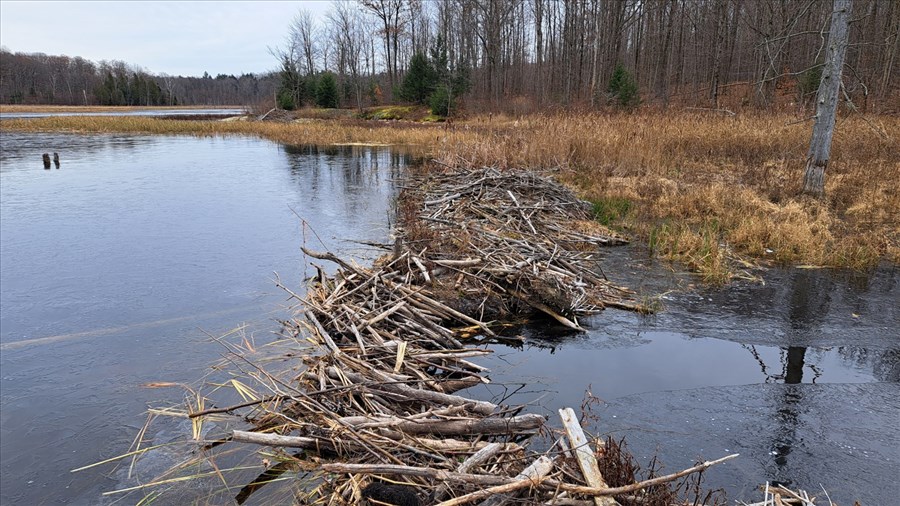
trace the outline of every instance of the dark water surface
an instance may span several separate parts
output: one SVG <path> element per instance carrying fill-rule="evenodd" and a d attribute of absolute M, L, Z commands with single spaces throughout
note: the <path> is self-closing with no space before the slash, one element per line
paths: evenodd
<path fill-rule="evenodd" d="M 245 324 L 248 338 L 267 339 L 287 297 L 271 282 L 276 271 L 286 286 L 303 286 L 302 245 L 345 252 L 371 256 L 349 240 L 383 241 L 387 238 L 394 184 L 407 160 L 399 154 L 365 148 L 290 148 L 257 139 L 124 136 L 22 135 L 3 132 L 0 160 L 0 417 L 0 504 L 100 504 L 100 493 L 117 487 L 116 480 L 104 478 L 103 469 L 70 474 L 71 469 L 124 453 L 146 418 L 143 414 L 149 403 L 180 400 L 180 389 L 145 389 L 139 385 L 161 381 L 195 383 L 223 350 L 208 339 Z M 62 160 L 61 169 L 43 170 L 41 152 L 58 150 Z"/>
<path fill-rule="evenodd" d="M 273 319 L 284 316 L 284 295 L 271 281 L 275 271 L 288 286 L 302 287 L 305 262 L 299 249 L 302 244 L 372 258 L 352 240 L 384 242 L 388 235 L 395 179 L 407 162 L 403 156 L 369 148 L 291 148 L 256 139 L 123 136 L 25 135 L 2 133 L 0 177 L 0 504 L 111 504 L 100 493 L 132 484 L 108 467 L 72 474 L 68 470 L 124 453 L 144 422 L 146 406 L 180 401 L 180 389 L 145 389 L 140 385 L 161 380 L 195 384 L 223 349 L 208 339 L 243 325 L 242 334 L 263 343 L 276 328 Z M 631 449 L 643 463 L 657 451 L 668 472 L 687 467 L 698 457 L 709 459 L 737 452 L 741 458 L 708 471 L 708 485 L 727 488 L 731 499 L 756 500 L 755 486 L 772 479 L 816 492 L 822 483 L 839 504 L 900 505 L 900 345 L 897 270 L 887 267 L 862 275 L 803 269 L 765 272 L 766 284 L 739 283 L 721 291 L 690 287 L 691 280 L 645 260 L 645 255 L 631 247 L 610 250 L 604 267 L 610 277 L 649 296 L 673 290 L 663 297 L 664 311 L 651 317 L 610 309 L 586 322 L 588 334 L 568 334 L 542 322 L 526 328 L 523 348 L 494 347 L 496 354 L 480 362 L 492 368 L 492 385 L 471 395 L 532 403 L 531 411 L 548 414 L 557 426 L 559 407 L 580 407 L 587 388 L 604 401 L 594 408 L 593 432 L 626 435 Z M 40 153 L 59 151 L 62 168 L 43 170 Z M 143 465 L 159 473 L 172 463 L 163 457 L 148 457 Z M 162 440 L 184 433 L 184 425 L 161 426 Z"/>
<path fill-rule="evenodd" d="M 114 111 L 100 111 L 88 112 L 66 111 L 42 112 L 8 112 L 0 113 L 0 120 L 7 119 L 36 118 L 66 116 L 139 116 L 162 117 L 193 116 L 233 116 L 245 114 L 245 110 L 241 109 L 219 109 L 165 109 Z"/>
<path fill-rule="evenodd" d="M 773 480 L 821 495 L 820 483 L 837 504 L 900 505 L 900 288 L 900 271 L 887 266 L 866 274 L 802 269 L 764 272 L 765 284 L 739 283 L 722 290 L 705 290 L 690 286 L 690 279 L 674 275 L 663 266 L 639 262 L 640 252 L 610 249 L 605 265 L 610 278 L 649 294 L 678 289 L 663 297 L 664 311 L 649 317 L 611 309 L 585 322 L 590 330 L 586 335 L 560 332 L 545 325 L 533 325 L 523 330 L 527 340 L 523 349 L 501 349 L 487 364 L 494 370 L 492 391 L 499 395 L 516 390 L 509 401 L 534 403 L 536 410 L 558 420 L 558 408 L 581 405 L 587 389 L 602 401 L 593 407 L 592 431 L 625 439 L 643 465 L 656 453 L 671 472 L 736 452 L 742 457 L 707 471 L 707 486 L 726 488 L 730 499 L 762 500 L 756 486 Z"/>

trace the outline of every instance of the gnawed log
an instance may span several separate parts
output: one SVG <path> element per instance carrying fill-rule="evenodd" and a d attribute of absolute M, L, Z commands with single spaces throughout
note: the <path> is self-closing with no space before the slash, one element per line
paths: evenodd
<path fill-rule="evenodd" d="M 553 460 L 545 455 L 539 458 L 515 477 L 516 482 L 493 487 L 459 497 L 441 504 L 445 506 L 454 506 L 476 501 L 484 497 L 490 498 L 480 503 L 480 506 L 502 506 L 514 500 L 515 496 L 513 493 L 529 486 L 536 486 L 543 478 L 549 474 L 553 467 Z"/>
<path fill-rule="evenodd" d="M 572 408 L 564 408 L 559 410 L 560 416 L 570 444 L 586 482 L 590 486 L 598 488 L 608 488 L 599 468 L 595 455 L 591 449 L 575 413 Z M 594 497 L 596 506 L 619 506 L 618 502 L 610 497 Z"/>

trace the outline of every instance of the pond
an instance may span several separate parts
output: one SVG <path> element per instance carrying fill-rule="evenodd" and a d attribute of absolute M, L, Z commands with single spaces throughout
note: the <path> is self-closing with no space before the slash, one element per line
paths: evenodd
<path fill-rule="evenodd" d="M 0 120 L 7 119 L 37 118 L 67 116 L 138 116 L 161 117 L 177 117 L 182 116 L 186 117 L 201 116 L 238 116 L 247 113 L 244 109 L 233 108 L 229 109 L 218 108 L 210 109 L 158 109 L 139 109 L 119 111 L 103 111 L 81 112 L 72 110 L 66 111 L 20 112 L 0 112 Z"/>
<path fill-rule="evenodd" d="M 286 298 L 273 279 L 300 290 L 308 272 L 300 247 L 326 248 L 365 260 L 378 253 L 361 243 L 388 241 L 397 180 L 410 159 L 386 149 L 290 147 L 252 138 L 29 134 L 3 133 L 0 157 L 0 372 L 0 504 L 113 502 L 99 494 L 123 486 L 120 475 L 105 468 L 71 474 L 69 470 L 124 453 L 144 422 L 146 406 L 181 400 L 181 390 L 141 388 L 151 382 L 196 383 L 223 351 L 211 338 L 236 330 L 249 339 L 264 342 L 278 327 L 275 320 L 286 316 Z M 663 292 L 664 311 L 649 317 L 611 309 L 587 321 L 588 334 L 568 334 L 544 322 L 523 328 L 523 348 L 498 347 L 487 361 L 493 385 L 470 394 L 532 404 L 530 410 L 554 417 L 561 406 L 579 407 L 588 388 L 600 399 L 592 429 L 626 439 L 641 463 L 657 452 L 669 471 L 690 466 L 697 457 L 711 459 L 738 451 L 743 457 L 708 471 L 709 485 L 726 488 L 731 499 L 759 497 L 752 489 L 770 479 L 817 492 L 820 482 L 841 504 L 890 504 L 900 493 L 896 480 L 900 467 L 900 349 L 897 272 L 889 266 L 862 275 L 803 269 L 765 272 L 766 284 L 741 283 L 719 291 L 690 286 L 691 280 L 649 260 L 638 247 L 610 249 L 604 268 L 609 276 L 649 297 Z M 44 170 L 39 155 L 59 151 L 61 168 Z"/>
<path fill-rule="evenodd" d="M 768 480 L 818 493 L 824 485 L 836 504 L 888 505 L 900 497 L 900 354 L 900 314 L 898 310 L 900 271 L 887 265 L 868 273 L 802 269 L 765 271 L 765 283 L 738 283 L 721 290 L 692 287 L 692 280 L 648 259 L 636 247 L 610 250 L 604 265 L 609 277 L 649 295 L 675 290 L 662 297 L 663 311 L 649 317 L 610 309 L 586 322 L 587 334 L 573 334 L 545 325 L 532 325 L 522 330 L 527 340 L 522 348 L 503 350 L 484 364 L 492 368 L 494 384 L 488 389 L 514 403 L 532 403 L 532 409 L 557 419 L 560 406 L 580 406 L 588 391 L 599 400 L 592 407 L 591 430 L 625 440 L 643 466 L 656 454 L 670 472 L 737 452 L 742 457 L 706 471 L 706 485 L 727 490 L 730 499 L 761 499 L 756 487 Z"/>
<path fill-rule="evenodd" d="M 380 148 L 291 148 L 258 139 L 124 136 L 24 135 L 3 132 L 0 162 L 0 401 L 0 446 L 2 450 L 0 504 L 37 504 L 45 502 L 98 503 L 101 491 L 113 489 L 117 483 L 97 472 L 69 473 L 71 469 L 125 452 L 144 421 L 147 405 L 163 399 L 178 401 L 181 392 L 140 388 L 143 384 L 161 381 L 195 383 L 223 350 L 209 340 L 242 325 L 248 337 L 266 338 L 284 312 L 285 293 L 273 285 L 276 274 L 286 286 L 301 287 L 304 271 L 301 245 L 366 254 L 355 241 L 387 240 L 395 179 L 408 161 L 405 157 Z M 40 157 L 43 150 L 60 152 L 61 168 L 44 170 Z"/>

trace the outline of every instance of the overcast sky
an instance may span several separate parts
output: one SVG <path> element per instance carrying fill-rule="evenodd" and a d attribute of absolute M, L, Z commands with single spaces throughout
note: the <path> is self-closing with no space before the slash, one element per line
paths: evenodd
<path fill-rule="evenodd" d="M 276 69 L 278 65 L 266 48 L 282 45 L 291 19 L 302 7 L 320 16 L 330 8 L 330 1 L 232 1 L 167 2 L 101 1 L 93 2 L 71 1 L 50 2 L 1 0 L 0 5 L 0 45 L 13 52 L 40 52 L 52 55 L 79 56 L 97 62 L 101 60 L 119 60 L 142 67 L 153 73 L 201 76 L 205 70 L 214 76 L 220 73 L 236 75 L 247 72 L 262 72 Z"/>

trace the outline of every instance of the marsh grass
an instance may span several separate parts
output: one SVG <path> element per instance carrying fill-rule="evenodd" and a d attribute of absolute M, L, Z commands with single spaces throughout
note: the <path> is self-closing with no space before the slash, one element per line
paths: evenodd
<path fill-rule="evenodd" d="M 655 254 L 687 264 L 712 282 L 727 282 L 744 255 L 775 262 L 858 268 L 870 267 L 883 259 L 900 262 L 900 192 L 900 117 L 852 115 L 838 119 L 826 182 L 826 199 L 819 201 L 799 195 L 811 127 L 787 114 L 720 116 L 671 111 L 630 114 L 537 114 L 519 117 L 499 115 L 476 116 L 447 125 L 354 119 L 312 120 L 288 123 L 195 121 L 180 121 L 138 117 L 61 117 L 26 120 L 3 120 L 3 130 L 11 130 L 213 135 L 256 135 L 287 144 L 369 143 L 406 146 L 415 153 L 447 164 L 509 168 L 550 169 L 594 204 L 598 221 L 644 239 Z"/>

